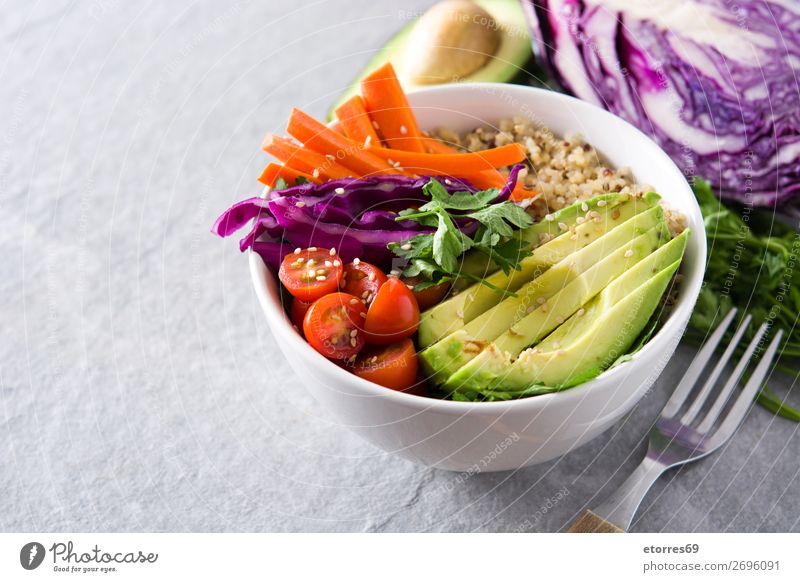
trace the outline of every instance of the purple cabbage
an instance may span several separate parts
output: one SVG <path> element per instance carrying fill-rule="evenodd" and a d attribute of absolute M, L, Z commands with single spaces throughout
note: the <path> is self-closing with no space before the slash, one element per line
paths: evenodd
<path fill-rule="evenodd" d="M 800 195 L 800 2 L 781 0 L 685 0 L 524 0 L 538 56 L 561 87 L 576 96 L 603 107 L 629 121 L 654 138 L 688 176 L 704 177 L 725 196 L 754 205 L 772 205 Z"/>
<path fill-rule="evenodd" d="M 422 189 L 430 177 L 413 178 L 394 174 L 358 179 L 349 178 L 320 184 L 306 184 L 268 193 L 268 198 L 253 197 L 234 204 L 215 221 L 211 231 L 221 237 L 228 237 L 252 222 L 251 229 L 240 242 L 240 251 L 251 249 L 259 254 L 270 267 L 277 268 L 285 255 L 297 247 L 335 248 L 344 261 L 350 261 L 357 257 L 385 268 L 390 268 L 393 254 L 386 246 L 392 242 L 402 242 L 418 234 L 433 231 L 413 221 L 396 221 L 398 211 L 423 204 L 429 200 Z M 438 178 L 449 193 L 478 191 L 470 183 L 462 180 Z M 518 174 L 523 165 L 513 167 L 506 183 L 496 199 L 498 203 L 508 199 L 516 184 Z M 474 220 L 456 219 L 459 228 L 468 235 L 473 234 L 479 225 Z M 260 240 L 265 236 L 273 240 Z"/>

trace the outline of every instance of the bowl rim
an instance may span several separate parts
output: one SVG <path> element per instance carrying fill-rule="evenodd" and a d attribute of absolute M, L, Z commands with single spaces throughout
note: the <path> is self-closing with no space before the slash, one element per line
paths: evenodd
<path fill-rule="evenodd" d="M 264 275 L 271 277 L 277 293 L 277 278 L 251 248 L 248 253 L 249 267 L 254 287 L 273 334 L 280 334 L 280 341 L 288 341 L 290 348 L 302 350 L 311 357 L 319 358 L 334 380 L 351 383 L 372 396 L 387 398 L 398 404 L 465 412 L 502 412 L 509 409 L 536 408 L 544 407 L 555 401 L 566 403 L 585 397 L 585 390 L 594 386 L 596 390 L 616 386 L 613 380 L 651 353 L 668 345 L 673 338 L 682 335 L 700 292 L 706 263 L 707 247 L 706 233 L 699 206 L 683 173 L 658 144 L 643 132 L 622 118 L 596 105 L 556 91 L 535 87 L 502 83 L 473 82 L 432 86 L 408 91 L 409 96 L 430 93 L 459 93 L 497 87 L 563 101 L 589 114 L 599 115 L 614 123 L 622 123 L 631 134 L 646 144 L 676 173 L 681 176 L 692 201 L 691 208 L 679 209 L 686 214 L 693 214 L 699 219 L 691 235 L 701 237 L 693 271 L 687 273 L 676 303 L 667 320 L 651 339 L 625 363 L 605 371 L 593 379 L 565 390 L 524 398 L 501 401 L 460 401 L 422 396 L 386 388 L 350 373 L 315 351 L 296 331 L 284 309 L 273 310 L 267 286 L 264 282 Z M 283 325 L 279 330 L 275 325 Z"/>

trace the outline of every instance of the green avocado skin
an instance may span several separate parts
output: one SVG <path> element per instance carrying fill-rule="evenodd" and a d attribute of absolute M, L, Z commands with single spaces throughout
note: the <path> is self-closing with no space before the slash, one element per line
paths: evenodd
<path fill-rule="evenodd" d="M 532 57 L 532 44 L 526 28 L 523 24 L 526 19 L 518 0 L 474 0 L 492 15 L 502 32 L 500 46 L 497 52 L 489 62 L 473 73 L 459 80 L 459 82 L 492 82 L 503 83 L 510 82 L 522 72 Z M 415 20 L 409 23 L 394 36 L 372 57 L 353 82 L 337 99 L 327 114 L 327 121 L 333 121 L 335 117 L 335 110 L 348 99 L 359 92 L 359 84 L 362 79 L 388 61 L 392 62 L 396 69 L 403 58 L 405 47 L 412 29 L 416 23 Z M 401 84 L 406 92 L 431 85 L 415 85 L 401 78 Z"/>
<path fill-rule="evenodd" d="M 550 387 L 550 391 L 561 390 L 584 382 L 598 375 L 629 350 L 653 316 L 661 301 L 663 295 L 680 264 L 690 232 L 686 230 L 630 269 L 584 306 L 584 314 L 574 315 L 536 346 L 536 352 L 525 351 L 515 360 L 490 348 L 481 353 L 478 359 L 484 359 L 483 365 L 466 377 L 448 379 L 446 385 L 449 389 L 460 393 L 464 399 L 493 397 L 494 393 L 502 394 L 504 398 L 513 397 L 514 393 L 527 393 L 536 388 Z"/>

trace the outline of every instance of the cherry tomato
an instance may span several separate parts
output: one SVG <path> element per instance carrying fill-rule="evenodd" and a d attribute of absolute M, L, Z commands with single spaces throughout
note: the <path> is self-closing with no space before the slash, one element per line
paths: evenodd
<path fill-rule="evenodd" d="M 295 297 L 307 302 L 312 302 L 327 294 L 336 291 L 343 272 L 342 262 L 334 250 L 314 247 L 310 247 L 305 250 L 296 251 L 284 257 L 279 270 L 279 278 L 288 291 Z"/>
<path fill-rule="evenodd" d="M 424 277 L 418 276 L 413 277 L 406 277 L 400 278 L 404 283 L 412 287 L 412 292 L 417 300 L 418 306 L 420 311 L 424 311 L 439 303 L 447 293 L 450 288 L 450 284 L 445 282 L 435 286 L 427 288 L 421 291 L 413 291 L 413 287 L 425 281 Z"/>
<path fill-rule="evenodd" d="M 364 305 L 359 299 L 352 295 L 344 293 L 331 293 L 319 299 L 312 304 L 305 315 L 303 323 L 303 330 L 307 341 L 312 347 L 325 356 L 331 359 L 345 359 L 354 356 L 363 348 L 366 341 L 365 335 L 361 330 L 364 320 Z"/>
<path fill-rule="evenodd" d="M 391 389 L 401 391 L 407 390 L 415 384 L 417 379 L 418 362 L 414 345 L 411 339 L 404 339 L 402 341 L 384 346 L 374 346 L 365 348 L 358 357 L 352 370 L 354 374 L 362 378 Z"/>
<path fill-rule="evenodd" d="M 380 288 L 387 280 L 386 275 L 377 267 L 369 263 L 361 262 L 352 262 L 345 265 L 341 285 L 341 290 L 365 300 L 368 305 L 375 296 Z"/>
<path fill-rule="evenodd" d="M 307 302 L 297 298 L 293 298 L 290 310 L 290 317 L 292 322 L 302 334 L 303 328 L 303 322 L 306 313 L 313 303 Z"/>
<path fill-rule="evenodd" d="M 364 328 L 369 343 L 382 345 L 397 342 L 410 336 L 416 331 L 419 324 L 419 308 L 413 294 L 404 283 L 395 277 L 391 277 L 380 288 L 368 310 Z"/>

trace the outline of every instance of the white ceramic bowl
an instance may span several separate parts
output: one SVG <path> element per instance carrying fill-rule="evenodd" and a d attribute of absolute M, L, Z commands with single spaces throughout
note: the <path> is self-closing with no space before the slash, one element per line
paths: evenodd
<path fill-rule="evenodd" d="M 514 469 L 543 462 L 564 454 L 601 434 L 634 406 L 655 381 L 671 357 L 683 333 L 700 289 L 706 257 L 706 239 L 701 213 L 683 174 L 657 145 L 632 125 L 595 106 L 555 92 L 515 85 L 475 83 L 433 87 L 408 95 L 423 130 L 443 126 L 462 131 L 517 115 L 525 115 L 558 135 L 579 133 L 616 167 L 629 166 L 638 182 L 652 185 L 673 207 L 685 213 L 692 233 L 681 269 L 684 276 L 678 301 L 666 324 L 633 359 L 584 384 L 564 392 L 505 402 L 470 403 L 438 400 L 392 391 L 361 379 L 336 366 L 314 351 L 294 330 L 281 305 L 276 277 L 267 269 L 258 255 L 252 252 L 249 258 L 253 284 L 269 325 L 279 345 L 302 382 L 333 417 L 377 447 L 425 465 L 460 471 L 497 471 Z"/>

